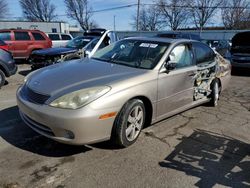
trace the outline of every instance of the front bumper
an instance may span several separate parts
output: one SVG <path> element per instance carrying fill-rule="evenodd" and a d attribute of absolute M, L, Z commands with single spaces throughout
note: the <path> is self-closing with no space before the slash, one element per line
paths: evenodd
<path fill-rule="evenodd" d="M 17 92 L 17 102 L 20 112 L 21 117 L 26 124 L 34 130 L 40 134 L 57 141 L 68 144 L 76 145 L 80 145 L 94 143 L 110 139 L 112 129 L 115 117 L 103 120 L 99 120 L 99 117 L 106 112 L 108 109 L 103 110 L 94 110 L 88 105 L 80 109 L 76 110 L 60 109 L 51 107 L 47 105 L 40 105 L 32 103 L 25 99 L 20 92 L 21 88 L 19 88 Z M 113 111 L 118 109 L 109 109 Z"/>

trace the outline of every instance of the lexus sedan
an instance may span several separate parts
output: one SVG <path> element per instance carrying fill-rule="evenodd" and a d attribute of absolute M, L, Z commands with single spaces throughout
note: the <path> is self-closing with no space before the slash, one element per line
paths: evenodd
<path fill-rule="evenodd" d="M 218 102 L 221 91 L 225 89 L 229 83 L 231 68 L 229 62 L 203 43 L 186 39 L 148 38 L 128 38 L 110 45 L 98 51 L 89 59 L 74 60 L 70 63 L 60 63 L 36 71 L 26 76 L 24 85 L 17 90 L 17 100 L 23 122 L 42 135 L 63 143 L 79 145 L 94 143 L 110 139 L 121 146 L 126 147 L 134 143 L 138 137 L 143 127 L 198 105 L 205 103 L 216 106 Z"/>

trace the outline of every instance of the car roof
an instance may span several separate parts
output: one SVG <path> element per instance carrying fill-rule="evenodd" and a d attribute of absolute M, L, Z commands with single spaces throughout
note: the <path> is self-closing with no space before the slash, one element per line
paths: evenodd
<path fill-rule="evenodd" d="M 181 39 L 183 38 L 179 39 L 168 38 L 156 37 L 128 37 L 130 38 L 125 38 L 128 39 L 141 40 L 153 42 L 159 42 L 172 43 L 187 42 L 200 42 L 198 41 L 187 39 Z"/>
<path fill-rule="evenodd" d="M 34 29 L 0 29 L 0 32 L 7 31 L 20 31 L 33 32 L 40 32 L 45 33 L 43 31 Z"/>

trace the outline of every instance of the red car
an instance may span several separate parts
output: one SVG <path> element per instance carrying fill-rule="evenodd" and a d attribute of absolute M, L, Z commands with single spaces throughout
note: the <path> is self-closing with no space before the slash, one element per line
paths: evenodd
<path fill-rule="evenodd" d="M 34 30 L 14 29 L 7 29 L 3 30 L 0 30 L 0 39 L 4 41 L 8 44 L 8 49 L 12 54 L 15 59 L 28 59 L 32 51 L 41 49 L 50 48 L 51 48 L 52 44 L 51 40 L 46 36 L 46 34 L 38 30 Z"/>

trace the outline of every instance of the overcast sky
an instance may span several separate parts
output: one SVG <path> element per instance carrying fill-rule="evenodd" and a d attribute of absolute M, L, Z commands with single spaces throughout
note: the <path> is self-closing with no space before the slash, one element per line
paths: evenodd
<path fill-rule="evenodd" d="M 132 17 L 136 12 L 136 6 L 133 7 L 110 11 L 95 13 L 92 18 L 96 21 L 99 26 L 100 27 L 113 30 L 114 22 L 114 17 L 115 15 L 116 25 L 116 30 L 132 30 L 131 21 L 132 23 Z M 91 6 L 92 6 L 93 10 L 98 10 L 115 7 L 120 6 L 137 3 L 137 0 L 89 0 Z M 19 4 L 19 0 L 5 0 L 8 2 L 9 6 L 9 10 L 10 18 L 22 17 L 22 12 L 21 8 Z M 56 13 L 59 15 L 65 15 L 65 10 L 64 1 L 62 0 L 52 0 L 50 1 L 56 5 Z M 77 23 L 75 21 L 71 20 L 65 16 L 59 16 L 58 19 L 61 20 L 68 22 L 72 25 L 74 25 Z M 141 0 L 141 3 L 152 3 L 152 0 Z"/>

